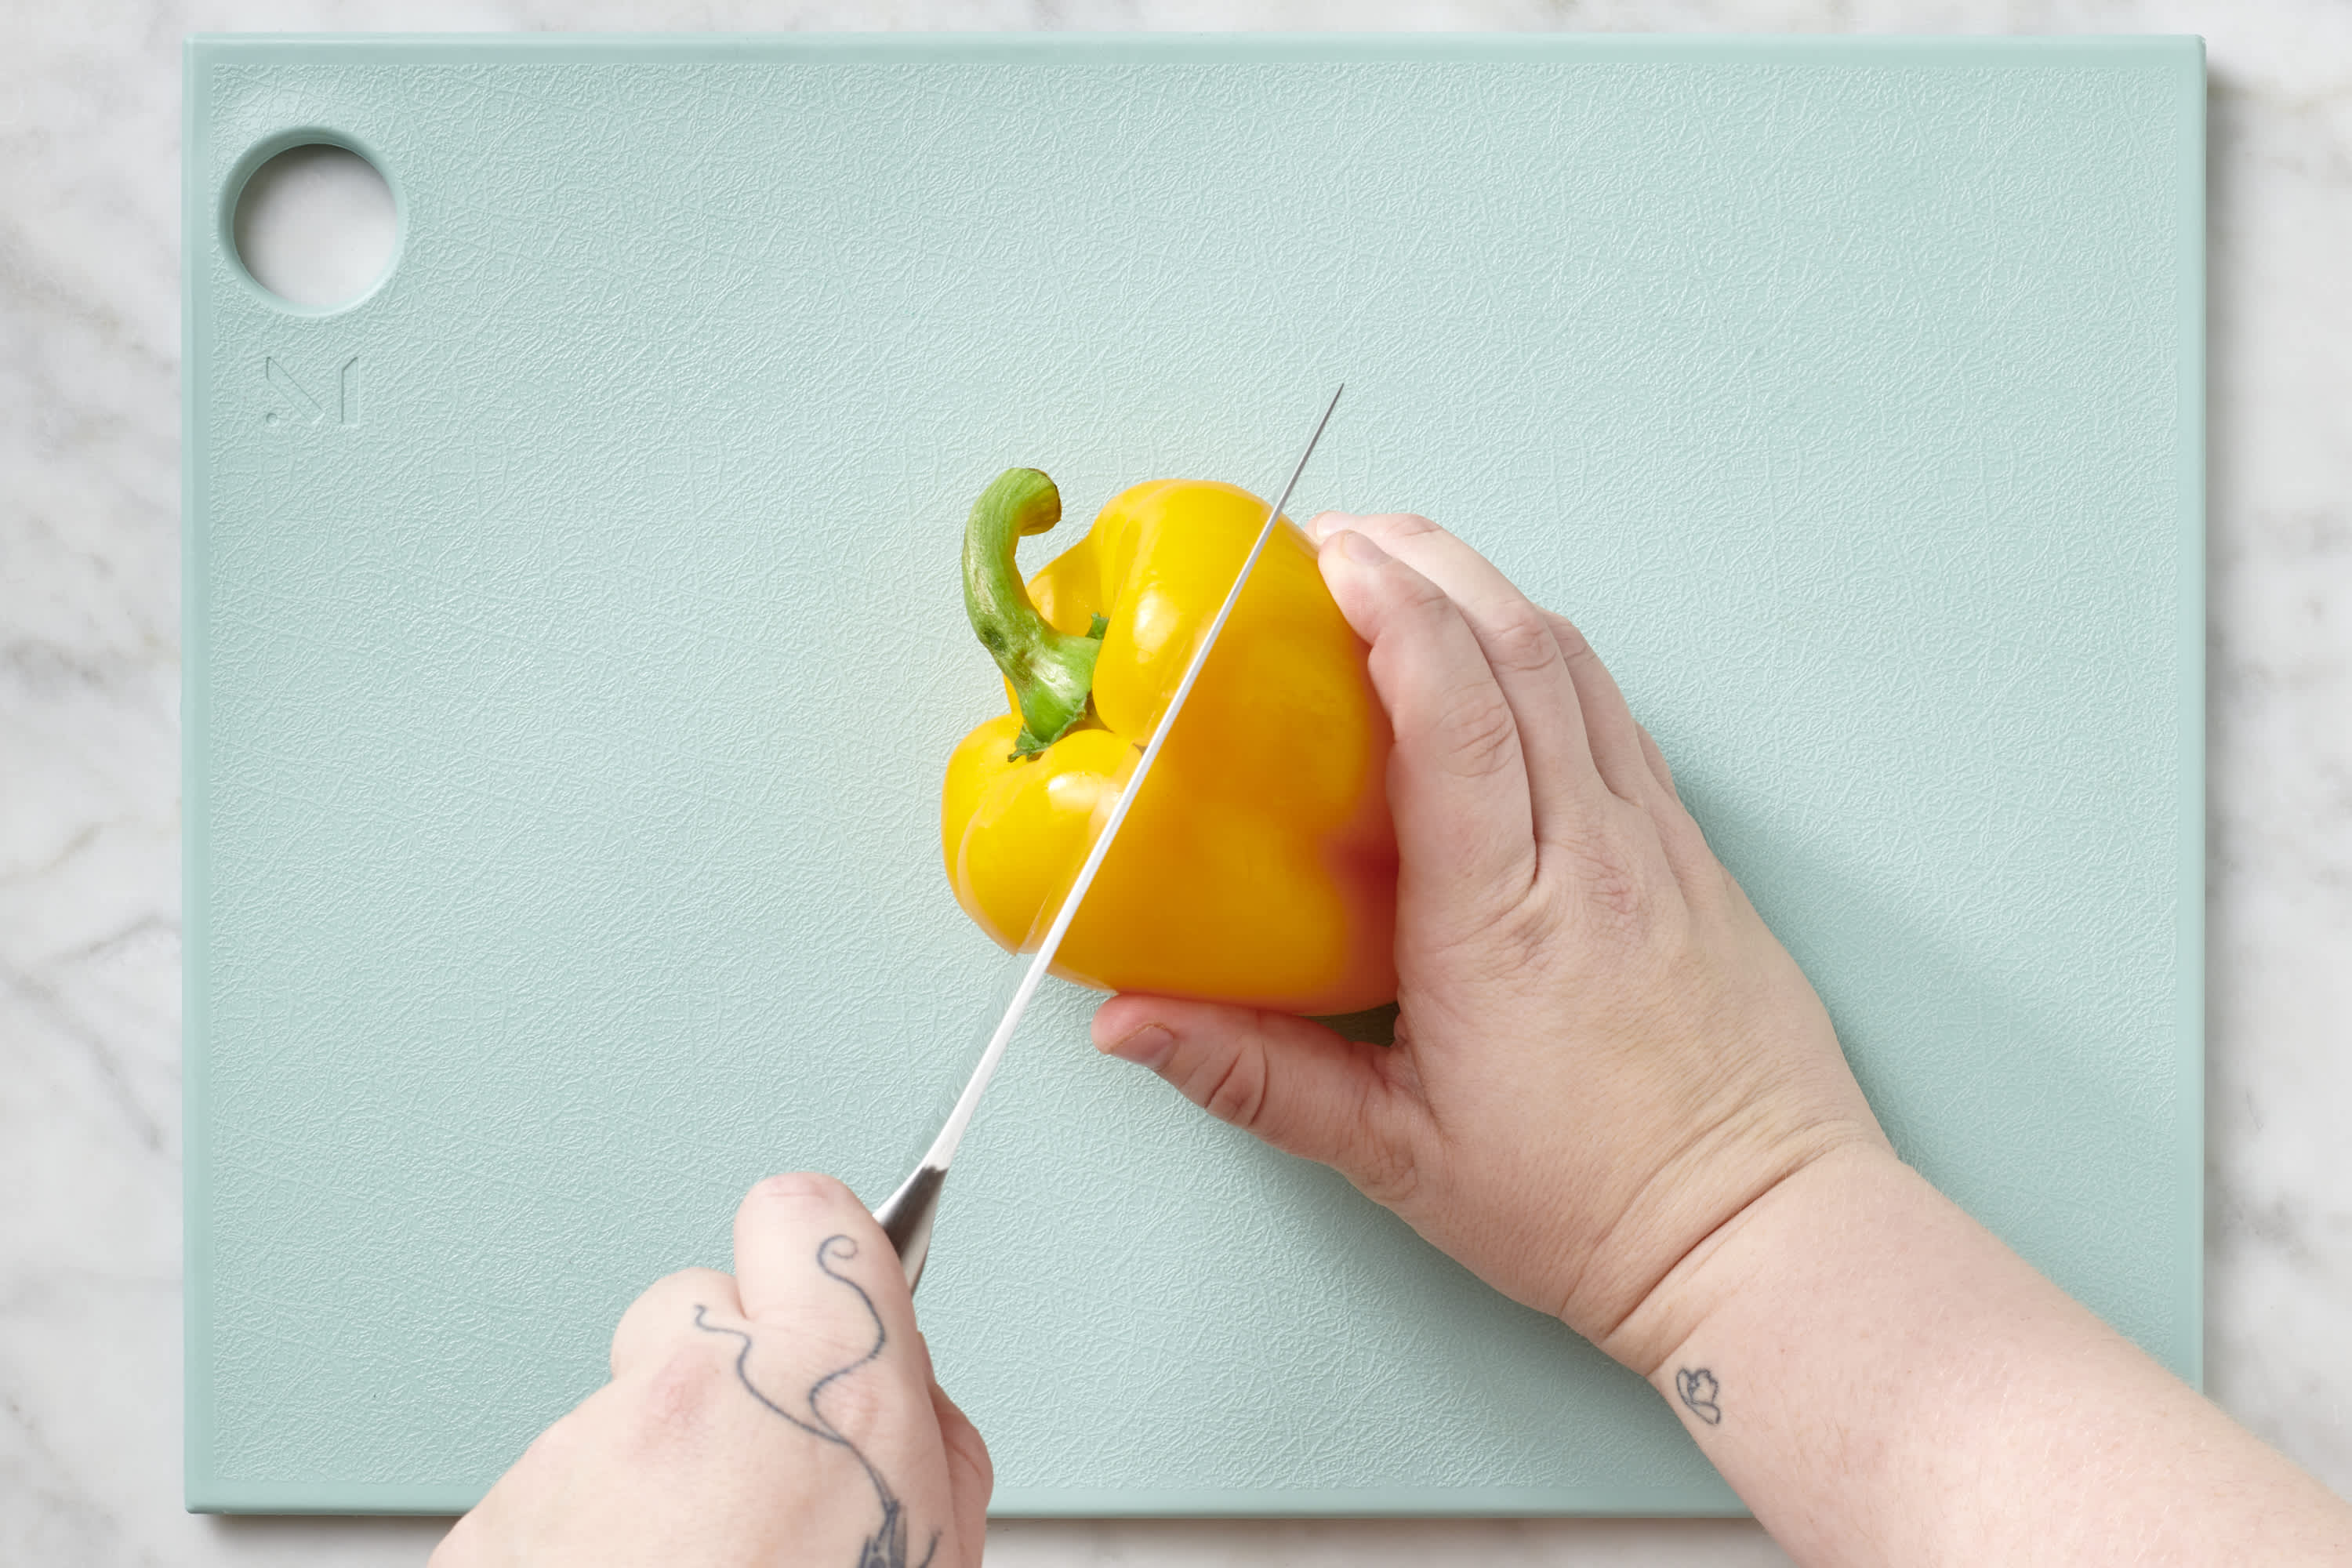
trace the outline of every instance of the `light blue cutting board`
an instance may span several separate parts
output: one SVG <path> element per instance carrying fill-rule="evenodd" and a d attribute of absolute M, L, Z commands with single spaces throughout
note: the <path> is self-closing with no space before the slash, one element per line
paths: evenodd
<path fill-rule="evenodd" d="M 1295 509 L 1418 509 L 1443 519 L 1588 630 L 1662 742 L 1709 835 L 1820 985 L 1871 1098 L 1906 1155 L 2055 1279 L 2191 1379 L 2200 1350 L 2202 50 L 2195 39 L 1954 42 L 1458 38 L 196 39 L 186 88 L 188 1500 L 202 1510 L 457 1510 L 598 1382 L 614 1315 L 645 1283 L 689 1261 L 725 1267 L 735 1197 L 764 1172 L 819 1166 L 878 1197 L 924 1141 L 1001 994 L 1002 960 L 951 903 L 934 846 L 937 777 L 952 741 L 1003 698 L 962 619 L 955 562 L 968 503 L 1007 464 L 1052 471 L 1079 523 L 1120 486 L 1170 474 L 1270 486 L 1333 382 L 1351 390 Z M 922 1304 L 940 1372 L 992 1442 L 1001 1513 L 1726 1512 L 1738 1506 L 1654 1394 L 1554 1323 L 1502 1301 L 1325 1172 L 1275 1156 L 1085 1044 L 1089 996 L 1060 987 L 1034 1016 L 958 1164 Z M 240 181 L 278 146 L 324 137 L 373 159 L 397 195 L 400 249 L 380 289 L 339 312 L 293 311 L 245 277 L 224 234 Z"/>

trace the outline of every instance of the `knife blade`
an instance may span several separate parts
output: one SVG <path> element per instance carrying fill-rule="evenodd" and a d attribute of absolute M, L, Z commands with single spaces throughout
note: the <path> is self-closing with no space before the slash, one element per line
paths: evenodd
<path fill-rule="evenodd" d="M 1176 722 L 1268 542 L 1343 393 L 1344 383 L 1332 395 L 1288 477 L 1271 505 L 1253 543 L 1216 613 L 1198 642 L 1154 730 L 1066 894 L 971 1076 L 938 1134 L 914 1172 L 874 1213 L 898 1255 L 911 1289 L 921 1276 L 946 1173 L 1009 1043 L 1055 959 L 1071 924 Z"/>

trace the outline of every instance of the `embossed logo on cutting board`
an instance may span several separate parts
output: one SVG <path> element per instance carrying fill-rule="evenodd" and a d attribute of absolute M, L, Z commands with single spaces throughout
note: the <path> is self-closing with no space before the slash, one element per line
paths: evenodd
<path fill-rule="evenodd" d="M 265 357 L 261 372 L 272 395 L 271 405 L 264 415 L 264 423 L 272 426 L 357 426 L 360 422 L 358 355 L 345 357 L 322 377 L 313 373 L 311 384 L 307 385 L 282 360 L 275 355 Z"/>

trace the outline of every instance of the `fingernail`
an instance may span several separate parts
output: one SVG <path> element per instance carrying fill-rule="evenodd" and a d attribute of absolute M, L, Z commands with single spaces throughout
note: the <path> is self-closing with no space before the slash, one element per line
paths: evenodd
<path fill-rule="evenodd" d="M 1156 1068 L 1172 1050 L 1176 1043 L 1175 1037 L 1162 1025 L 1152 1023 L 1139 1027 L 1116 1042 L 1098 1048 L 1119 1058 L 1150 1068 Z"/>
<path fill-rule="evenodd" d="M 814 1200 L 830 1205 L 848 1197 L 847 1190 L 835 1178 L 818 1173 L 782 1173 L 765 1177 L 751 1190 L 753 1196 L 793 1200 Z"/>
<path fill-rule="evenodd" d="M 1347 558 L 1360 564 L 1370 565 L 1378 563 L 1386 559 L 1386 552 L 1364 534 L 1351 530 L 1339 531 L 1335 538 L 1338 547 Z"/>
<path fill-rule="evenodd" d="M 1318 514 L 1308 520 L 1305 529 L 1311 539 L 1319 544 L 1351 519 L 1350 515 L 1335 511 L 1326 511 Z"/>

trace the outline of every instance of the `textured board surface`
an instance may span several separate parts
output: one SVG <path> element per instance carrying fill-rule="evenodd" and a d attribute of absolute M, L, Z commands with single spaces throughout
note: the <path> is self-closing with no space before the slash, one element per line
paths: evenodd
<path fill-rule="evenodd" d="M 947 749 L 1002 696 L 962 623 L 953 563 L 971 497 L 1007 463 L 1052 471 L 1079 522 L 1125 483 L 1174 473 L 1268 487 L 1334 380 L 1351 393 L 1294 507 L 1429 511 L 1585 626 L 1663 743 L 1703 825 L 1822 991 L 1864 1085 L 1904 1154 L 2068 1289 L 2186 1376 L 2200 1370 L 2202 52 L 2197 42 L 1008 39 L 194 39 L 187 55 L 188 1500 L 212 1510 L 457 1510 L 598 1382 L 614 1316 L 651 1279 L 689 1261 L 726 1267 L 732 1203 L 762 1173 L 817 1166 L 878 1197 L 926 1139 L 1002 993 L 1005 962 L 955 910 L 936 860 L 936 783 Z M 1273 1155 L 1085 1046 L 1086 994 L 1058 984 L 1034 1014 L 960 1161 L 923 1300 L 942 1373 L 992 1440 L 1003 1512 L 1721 1512 L 1738 1504 L 1652 1394 L 1557 1325 L 1499 1300 L 1328 1173 Z M 225 229 L 241 180 L 277 147 L 324 137 L 373 159 L 398 199 L 400 248 L 380 288 L 339 311 L 291 310 L 243 275 Z"/>

